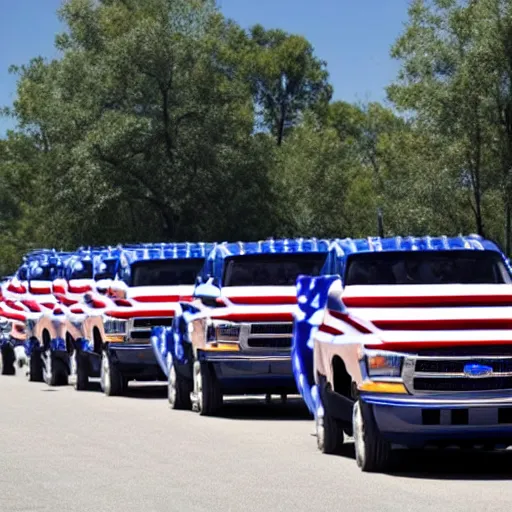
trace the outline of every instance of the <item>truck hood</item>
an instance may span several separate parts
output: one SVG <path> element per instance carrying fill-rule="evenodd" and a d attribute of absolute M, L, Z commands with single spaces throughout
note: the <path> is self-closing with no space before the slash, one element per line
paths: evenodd
<path fill-rule="evenodd" d="M 223 287 L 221 294 L 221 299 L 226 305 L 231 306 L 243 305 L 244 306 L 275 306 L 294 305 L 297 301 L 296 288 L 293 286 L 255 286 L 253 287 Z"/>
<path fill-rule="evenodd" d="M 333 334 L 344 334 L 345 343 L 353 336 L 367 346 L 372 346 L 393 350 L 413 350 L 425 348 L 433 348 L 464 344 L 512 344 L 512 285 L 395 285 L 391 286 L 347 286 L 342 293 L 343 307 L 339 308 L 328 306 L 330 315 L 326 315 L 325 323 Z"/>
<path fill-rule="evenodd" d="M 137 287 L 131 287 L 127 289 L 127 298 L 140 303 L 174 303 L 183 300 L 190 300 L 194 289 L 194 285 L 180 285 L 176 286 L 159 286 Z"/>

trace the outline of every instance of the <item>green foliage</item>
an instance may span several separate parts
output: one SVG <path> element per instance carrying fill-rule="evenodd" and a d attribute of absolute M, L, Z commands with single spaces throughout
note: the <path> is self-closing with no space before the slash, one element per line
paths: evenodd
<path fill-rule="evenodd" d="M 481 233 L 504 242 L 509 250 L 512 180 L 512 6 L 512 0 L 416 0 L 411 3 L 408 23 L 390 53 L 401 62 L 400 74 L 387 91 L 396 111 L 375 103 L 358 105 L 332 100 L 327 67 L 304 37 L 257 25 L 246 31 L 221 15 L 211 0 L 66 0 L 58 13 L 67 30 L 54 40 L 61 57 L 50 62 L 38 56 L 26 64 L 10 68 L 18 77 L 17 97 L 12 108 L 2 112 L 14 118 L 18 126 L 0 143 L 0 274 L 15 269 L 23 252 L 38 245 L 72 249 L 78 245 L 161 240 L 231 240 L 281 236 L 356 237 L 377 235 L 377 208 L 383 208 L 386 235 Z"/>

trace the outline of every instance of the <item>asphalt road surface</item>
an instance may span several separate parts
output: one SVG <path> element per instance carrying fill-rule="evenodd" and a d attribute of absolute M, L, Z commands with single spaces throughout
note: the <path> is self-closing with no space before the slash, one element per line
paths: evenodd
<path fill-rule="evenodd" d="M 0 511 L 131 512 L 175 511 L 236 512 L 263 511 L 348 511 L 410 512 L 435 511 L 512 511 L 512 453 L 410 453 L 400 459 L 394 474 L 362 474 L 355 465 L 352 443 L 347 443 L 344 456 L 327 456 L 317 452 L 313 425 L 300 402 L 265 404 L 263 400 L 238 400 L 228 403 L 221 418 L 204 418 L 195 413 L 171 411 L 167 406 L 165 388 L 144 386 L 131 389 L 128 397 L 108 398 L 96 391 L 78 393 L 71 387 L 52 389 L 43 384 L 29 383 L 20 375 L 14 377 L 0 377 Z"/>

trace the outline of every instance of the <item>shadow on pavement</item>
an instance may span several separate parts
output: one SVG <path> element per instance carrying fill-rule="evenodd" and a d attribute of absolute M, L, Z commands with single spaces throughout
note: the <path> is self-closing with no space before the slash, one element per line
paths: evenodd
<path fill-rule="evenodd" d="M 265 399 L 251 398 L 245 398 L 229 399 L 224 399 L 224 405 L 217 417 L 225 419 L 236 420 L 256 420 L 297 421 L 312 420 L 308 410 L 300 398 L 289 398 L 286 403 L 282 403 L 277 398 L 269 404 L 265 403 Z"/>
<path fill-rule="evenodd" d="M 436 480 L 512 480 L 512 451 L 508 450 L 491 452 L 474 450 L 475 451 L 449 450 L 395 450 L 392 466 L 386 474 L 397 477 Z M 343 447 L 341 457 L 353 459 L 355 465 L 355 454 L 353 442 L 347 442 Z"/>

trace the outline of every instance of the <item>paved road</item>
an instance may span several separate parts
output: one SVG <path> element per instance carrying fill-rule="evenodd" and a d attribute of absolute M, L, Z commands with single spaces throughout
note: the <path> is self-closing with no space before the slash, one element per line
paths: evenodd
<path fill-rule="evenodd" d="M 77 393 L 71 387 L 50 389 L 43 384 L 32 384 L 18 377 L 0 377 L 0 512 L 32 511 L 103 512 L 203 511 L 207 512 L 292 511 L 403 512 L 444 511 L 511 511 L 512 502 L 512 453 L 468 455 L 453 453 L 440 456 L 433 454 L 410 454 L 400 461 L 400 473 L 382 475 L 362 474 L 354 463 L 352 444 L 347 444 L 345 456 L 328 456 L 317 453 L 312 425 L 300 403 L 267 406 L 261 401 L 230 402 L 221 418 L 203 418 L 194 413 L 170 411 L 165 400 L 165 388 L 134 388 L 129 397 L 107 398 L 98 392 Z"/>

